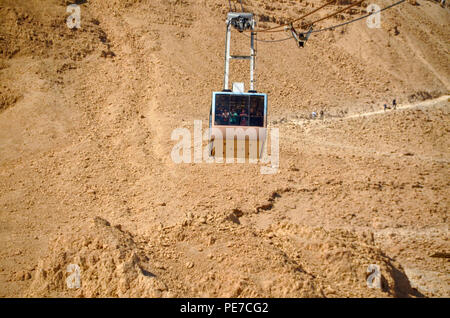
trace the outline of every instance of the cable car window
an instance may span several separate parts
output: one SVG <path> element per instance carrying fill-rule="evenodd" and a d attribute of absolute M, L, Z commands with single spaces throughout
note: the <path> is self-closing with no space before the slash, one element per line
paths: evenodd
<path fill-rule="evenodd" d="M 264 125 L 264 96 L 251 96 L 250 99 L 250 126 L 254 126 L 263 127 Z"/>
<path fill-rule="evenodd" d="M 239 116 L 240 126 L 248 126 L 249 124 L 249 118 L 248 109 L 248 105 L 243 105 L 239 110 Z"/>
<path fill-rule="evenodd" d="M 253 126 L 264 127 L 264 117 L 265 101 L 264 96 L 254 95 L 245 95 L 223 94 L 216 94 L 215 99 L 215 125 L 246 126 Z"/>
<path fill-rule="evenodd" d="M 226 94 L 217 94 L 215 100 L 215 124 L 218 125 L 228 125 L 229 119 L 230 105 L 229 104 L 230 95 Z"/>
<path fill-rule="evenodd" d="M 229 125 L 237 126 L 241 125 L 241 119 L 240 115 L 242 111 L 248 108 L 248 96 L 244 95 L 231 95 L 230 100 L 230 114 Z"/>

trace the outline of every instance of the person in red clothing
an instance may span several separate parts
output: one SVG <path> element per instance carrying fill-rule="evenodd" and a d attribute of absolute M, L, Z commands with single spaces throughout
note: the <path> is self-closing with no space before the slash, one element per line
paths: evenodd
<path fill-rule="evenodd" d="M 247 126 L 247 117 L 248 119 L 247 113 L 246 115 L 243 111 L 240 115 L 240 125 L 243 126 Z"/>

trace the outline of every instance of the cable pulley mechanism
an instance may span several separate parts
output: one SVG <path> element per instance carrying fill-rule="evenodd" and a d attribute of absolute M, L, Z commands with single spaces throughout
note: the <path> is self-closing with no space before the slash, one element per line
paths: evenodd
<path fill-rule="evenodd" d="M 254 17 L 252 13 L 247 13 L 229 12 L 227 18 L 227 24 L 229 24 L 234 27 L 234 28 L 240 32 L 242 32 L 248 30 L 253 30 L 254 26 Z"/>
<path fill-rule="evenodd" d="M 313 26 L 310 26 L 310 29 L 306 32 L 297 32 L 292 24 L 291 24 L 288 30 L 291 32 L 292 36 L 295 40 L 299 48 L 303 48 L 310 36 L 313 31 Z"/>

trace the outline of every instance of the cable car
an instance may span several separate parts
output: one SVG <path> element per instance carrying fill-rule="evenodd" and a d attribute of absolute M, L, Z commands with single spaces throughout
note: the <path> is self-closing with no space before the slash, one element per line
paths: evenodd
<path fill-rule="evenodd" d="M 245 93 L 227 92 L 213 92 L 210 119 L 211 156 L 215 156 L 222 152 L 224 158 L 235 157 L 239 159 L 245 158 L 252 159 L 260 159 L 266 137 L 267 123 L 267 94 L 252 92 Z M 222 151 L 217 152 L 220 147 Z M 234 152 L 231 155 L 230 151 Z"/>
<path fill-rule="evenodd" d="M 209 124 L 210 128 L 210 153 L 212 157 L 227 158 L 228 163 L 230 158 L 237 158 L 238 162 L 245 162 L 245 159 L 253 160 L 258 160 L 261 156 L 266 138 L 267 122 L 267 94 L 257 92 L 254 88 L 254 76 L 256 52 L 254 48 L 254 33 L 251 31 L 251 54 L 248 56 L 236 56 L 230 55 L 230 49 L 231 27 L 236 28 L 240 33 L 248 29 L 254 30 L 255 26 L 255 21 L 252 13 L 245 13 L 229 12 L 227 18 L 227 24 L 225 58 L 224 87 L 222 91 L 217 91 L 212 93 L 212 99 Z M 250 60 L 250 91 L 244 92 L 243 83 L 233 83 L 233 88 L 232 92 L 228 87 L 229 77 L 229 63 L 231 59 L 245 59 Z"/>

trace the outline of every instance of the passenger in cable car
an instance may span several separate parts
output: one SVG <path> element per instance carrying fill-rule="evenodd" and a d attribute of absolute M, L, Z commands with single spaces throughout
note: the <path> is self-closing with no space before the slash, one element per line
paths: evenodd
<path fill-rule="evenodd" d="M 245 111 L 245 108 L 242 108 L 240 116 L 240 125 L 243 126 L 247 126 L 248 124 L 248 115 Z"/>
<path fill-rule="evenodd" d="M 232 125 L 239 125 L 239 116 L 237 112 L 236 111 L 232 111 L 230 118 L 229 124 Z"/>
<path fill-rule="evenodd" d="M 222 121 L 222 117 L 220 113 L 216 112 L 218 111 L 216 109 L 215 119 L 214 123 L 216 124 L 214 125 L 220 125 Z"/>
<path fill-rule="evenodd" d="M 228 111 L 225 111 L 223 114 L 223 124 L 226 125 L 228 124 L 230 117 L 230 115 Z"/>
<path fill-rule="evenodd" d="M 224 122 L 224 111 L 225 111 L 224 107 L 219 107 L 221 106 L 217 107 L 215 114 L 215 124 L 218 125 L 222 125 Z"/>

